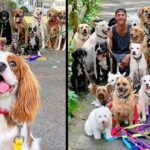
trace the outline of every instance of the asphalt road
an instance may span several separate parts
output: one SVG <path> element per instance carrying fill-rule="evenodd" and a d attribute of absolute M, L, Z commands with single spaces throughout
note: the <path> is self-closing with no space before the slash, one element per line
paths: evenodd
<path fill-rule="evenodd" d="M 37 77 L 39 81 L 40 85 L 41 101 L 41 107 L 39 113 L 35 122 L 32 129 L 35 137 L 40 137 L 42 145 L 47 147 L 47 150 L 65 150 L 66 148 L 65 142 L 66 134 L 66 130 L 65 132 L 66 126 L 66 109 L 65 111 L 66 105 L 66 52 L 64 51 L 46 51 L 42 53 L 47 59 L 48 60 L 39 61 L 35 61 L 29 62 L 31 69 Z"/>

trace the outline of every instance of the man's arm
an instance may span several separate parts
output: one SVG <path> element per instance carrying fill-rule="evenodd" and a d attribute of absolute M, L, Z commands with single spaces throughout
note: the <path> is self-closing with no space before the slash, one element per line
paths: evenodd
<path fill-rule="evenodd" d="M 108 48 L 111 52 L 112 48 L 112 38 L 113 36 L 112 29 L 110 29 L 107 34 L 108 40 Z"/>

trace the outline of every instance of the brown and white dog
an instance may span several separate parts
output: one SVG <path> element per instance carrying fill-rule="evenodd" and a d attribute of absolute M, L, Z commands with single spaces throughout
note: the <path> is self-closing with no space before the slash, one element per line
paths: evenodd
<path fill-rule="evenodd" d="M 104 105 L 102 106 L 104 106 L 108 104 L 109 102 L 109 95 L 112 91 L 113 90 L 112 86 L 106 86 L 104 87 L 93 84 L 90 84 L 89 87 L 90 92 L 94 94 L 96 97 L 96 101 L 93 101 L 92 104 L 97 107 Z"/>
<path fill-rule="evenodd" d="M 0 37 L 0 51 L 5 51 L 5 46 L 7 42 L 7 41 L 6 37 Z"/>
<path fill-rule="evenodd" d="M 24 11 L 21 9 L 17 9 L 13 12 L 13 16 L 12 25 L 13 32 L 17 32 L 19 35 L 19 45 L 25 45 L 27 42 L 28 32 L 28 28 L 26 20 L 24 18 Z"/>
<path fill-rule="evenodd" d="M 15 55 L 9 52 L 0 52 L 0 125 L 0 138 L 1 136 L 0 145 L 0 149 L 11 150 L 13 150 L 14 141 L 17 136 L 20 135 L 24 138 L 24 142 L 22 146 L 22 149 L 29 150 L 40 150 L 39 140 L 34 138 L 31 133 L 30 128 L 31 124 L 34 120 L 38 110 L 39 106 L 39 98 L 40 100 L 39 91 L 39 86 L 36 78 L 29 68 L 29 67 L 22 57 L 18 56 Z M 20 131 L 19 133 L 19 129 L 20 127 Z"/>
<path fill-rule="evenodd" d="M 46 31 L 46 27 L 43 16 L 43 12 L 42 8 L 38 8 L 38 7 L 34 9 L 32 22 L 32 26 L 36 26 L 37 30 L 39 31 L 38 36 L 41 36 L 42 42 L 42 49 L 46 48 L 45 47 L 45 41 Z"/>
<path fill-rule="evenodd" d="M 56 50 L 63 50 L 63 52 L 66 48 L 66 11 L 62 10 L 64 11 L 60 11 L 59 14 L 60 26 L 59 31 L 59 35 L 58 48 L 57 46 Z"/>
<path fill-rule="evenodd" d="M 127 125 L 128 121 L 131 126 L 133 124 L 134 116 L 135 101 L 134 96 L 132 89 L 132 87 L 130 79 L 122 76 L 123 77 L 118 77 L 120 78 L 116 81 L 115 90 L 113 95 L 112 110 L 114 114 L 114 116 L 116 120 L 116 126 L 119 126 L 121 121 L 124 121 Z"/>
<path fill-rule="evenodd" d="M 81 48 L 86 41 L 89 37 L 89 26 L 86 24 L 79 24 L 78 26 L 78 30 L 75 34 L 73 40 L 73 49 L 74 51 L 79 48 Z"/>
<path fill-rule="evenodd" d="M 58 46 L 59 30 L 60 20 L 59 22 L 58 12 L 57 10 L 52 8 L 53 9 L 50 9 L 47 13 L 48 20 L 47 25 L 47 32 L 48 36 L 47 34 L 48 38 L 47 47 L 49 49 L 53 49 L 55 50 Z"/>

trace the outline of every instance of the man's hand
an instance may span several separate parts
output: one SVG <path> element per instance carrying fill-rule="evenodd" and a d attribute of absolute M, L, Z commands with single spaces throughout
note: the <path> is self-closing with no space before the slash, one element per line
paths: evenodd
<path fill-rule="evenodd" d="M 112 39 L 113 35 L 111 28 L 107 33 L 107 37 L 110 39 Z"/>
<path fill-rule="evenodd" d="M 128 54 L 124 57 L 124 58 L 120 64 L 119 62 L 119 66 L 122 70 L 123 69 L 127 66 L 128 66 L 128 65 L 130 61 L 130 56 L 132 55 Z"/>

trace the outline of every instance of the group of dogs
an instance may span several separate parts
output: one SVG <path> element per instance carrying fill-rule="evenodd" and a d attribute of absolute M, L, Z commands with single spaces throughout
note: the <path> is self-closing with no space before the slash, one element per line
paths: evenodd
<path fill-rule="evenodd" d="M 114 74 L 110 72 L 110 56 L 111 50 L 109 50 L 108 43 L 107 33 L 110 26 L 116 23 L 115 19 L 113 18 L 109 21 L 109 25 L 106 21 L 99 19 L 93 20 L 93 27 L 91 35 L 89 33 L 89 28 L 87 24 L 80 24 L 77 31 L 74 36 L 73 40 L 73 44 L 74 50 L 72 54 L 73 60 L 72 67 L 71 84 L 71 88 L 77 92 L 80 89 L 87 88 L 96 96 L 96 100 L 91 103 L 96 107 L 98 107 L 91 112 L 85 124 L 85 133 L 89 136 L 94 135 L 95 139 L 101 139 L 101 133 L 106 132 L 106 138 L 110 138 L 112 126 L 120 126 L 122 122 L 125 124 L 133 125 L 138 120 L 142 122 L 146 121 L 146 115 L 148 115 L 148 106 L 150 106 L 150 74 L 149 76 L 150 68 L 150 6 L 146 6 L 138 10 L 137 16 L 131 16 L 126 19 L 132 26 L 130 32 L 130 45 L 129 45 L 131 57 L 130 58 L 130 73 L 128 77 L 124 74 L 121 74 L 118 72 Z M 135 97 L 133 88 L 140 83 L 140 88 L 138 92 L 138 99 Z M 103 80 L 107 81 L 107 86 L 100 86 L 97 84 L 99 80 Z M 115 124 L 112 123 L 112 114 L 115 119 Z"/>
<path fill-rule="evenodd" d="M 9 48 L 10 44 L 11 46 L 8 51 L 10 51 L 18 55 L 26 54 L 27 55 L 39 54 L 40 56 L 40 48 L 43 49 L 48 48 L 46 49 L 55 50 L 65 50 L 66 46 L 66 12 L 64 11 L 59 11 L 59 13 L 56 9 L 52 8 L 47 12 L 47 16 L 48 20 L 46 25 L 44 19 L 43 15 L 43 11 L 42 8 L 35 7 L 34 10 L 32 20 L 30 25 L 29 26 L 25 19 L 25 14 L 23 10 L 21 9 L 17 9 L 12 12 L 12 19 L 10 16 L 9 12 L 4 10 L 0 12 L 0 50 L 4 51 L 7 50 L 7 44 Z"/>

